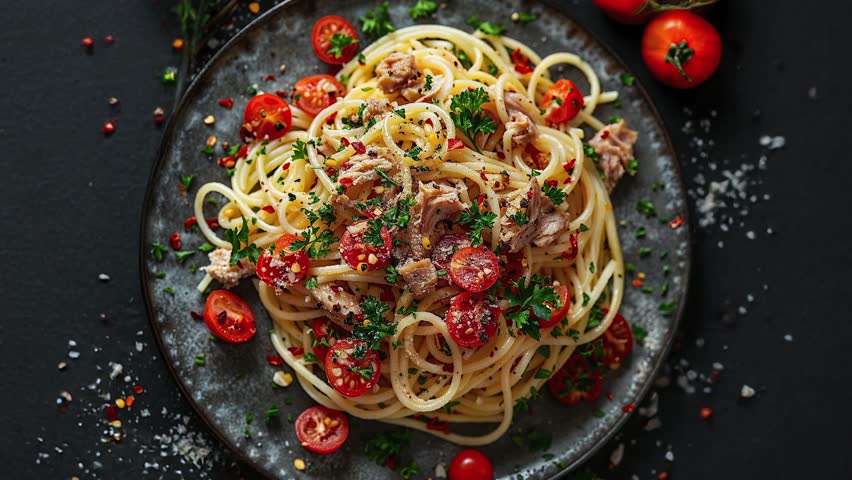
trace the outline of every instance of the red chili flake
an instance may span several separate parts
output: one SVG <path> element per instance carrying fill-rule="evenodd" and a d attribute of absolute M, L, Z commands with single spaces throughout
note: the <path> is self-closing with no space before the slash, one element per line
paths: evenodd
<path fill-rule="evenodd" d="M 282 98 L 286 98 L 285 99 L 289 96 L 289 93 L 285 91 L 281 90 L 276 90 L 276 95 Z"/>
<path fill-rule="evenodd" d="M 632 412 L 635 408 L 635 404 L 634 403 L 630 403 L 622 407 L 622 412 L 627 413 L 628 413 Z"/>
<path fill-rule="evenodd" d="M 192 227 L 197 224 L 197 220 L 194 216 L 192 217 L 188 217 L 184 222 L 184 228 L 185 232 L 189 232 Z"/>
<path fill-rule="evenodd" d="M 667 480 L 668 478 L 668 472 L 662 472 L 657 475 L 658 480 Z"/>
<path fill-rule="evenodd" d="M 170 235 L 169 239 L 171 247 L 175 250 L 180 250 L 181 246 L 181 238 L 179 233 L 175 232 Z"/>
<path fill-rule="evenodd" d="M 137 384 L 132 387 L 134 393 L 139 394 L 143 393 L 144 392 L 144 388 L 140 385 Z"/>
<path fill-rule="evenodd" d="M 274 213 L 275 211 L 274 207 L 270 205 L 265 205 L 267 206 L 262 207 L 262 211 L 263 210 L 269 213 Z"/>
<path fill-rule="evenodd" d="M 505 158 L 505 154 L 503 152 L 499 152 L 498 150 L 497 154 L 498 158 L 502 160 L 506 159 Z"/>
<path fill-rule="evenodd" d="M 276 355 L 266 355 L 266 359 L 269 364 L 273 366 L 280 366 L 284 364 L 283 359 L 280 355 L 274 354 Z"/>
<path fill-rule="evenodd" d="M 576 160 L 577 159 L 573 159 L 567 163 L 563 168 L 566 172 L 571 173 L 571 171 L 575 168 Z"/>
<path fill-rule="evenodd" d="M 386 466 L 391 470 L 395 470 L 396 467 L 397 455 L 394 454 L 387 458 L 385 462 Z"/>
<path fill-rule="evenodd" d="M 108 420 L 110 422 L 117 420 L 117 413 L 115 407 L 112 405 L 107 405 L 105 408 L 105 413 Z"/>
<path fill-rule="evenodd" d="M 611 392 L 607 392 L 606 396 L 608 400 L 613 400 L 614 398 L 614 394 Z"/>
<path fill-rule="evenodd" d="M 641 288 L 643 285 L 643 281 L 639 279 L 634 279 L 632 282 L 632 286 L 634 286 L 636 288 Z"/>
<path fill-rule="evenodd" d="M 230 156 L 226 156 L 221 158 L 217 161 L 218 165 L 225 168 L 232 168 L 235 166 L 236 160 L 234 157 Z"/>
<path fill-rule="evenodd" d="M 577 258 L 577 254 L 580 250 L 580 246 L 577 243 L 577 233 L 572 233 L 568 240 L 571 244 L 571 252 L 562 252 L 562 257 L 566 260 L 573 260 Z"/>
<path fill-rule="evenodd" d="M 554 179 L 550 179 L 550 180 L 545 181 L 545 184 L 552 187 L 556 187 L 558 185 L 558 181 Z"/>
<path fill-rule="evenodd" d="M 452 151 L 464 148 L 464 146 L 463 141 L 459 139 L 453 138 L 454 139 L 449 139 L 448 144 L 448 151 Z"/>
<path fill-rule="evenodd" d="M 248 151 L 248 147 L 247 145 L 243 145 L 243 146 L 238 152 L 236 155 L 236 158 L 246 158 L 247 156 Z"/>
<path fill-rule="evenodd" d="M 340 293 L 343 291 L 343 287 L 342 287 L 338 285 L 333 285 L 332 284 L 331 289 L 334 293 Z"/>
<path fill-rule="evenodd" d="M 326 124 L 330 125 L 333 124 L 334 120 L 336 119 L 337 113 L 338 112 L 334 112 L 333 114 L 329 116 L 326 120 Z"/>
<path fill-rule="evenodd" d="M 528 199 L 532 199 L 534 195 L 534 193 L 532 189 L 531 189 L 527 191 L 526 195 Z"/>
<path fill-rule="evenodd" d="M 108 46 L 113 44 L 114 43 L 114 39 L 113 35 L 107 35 L 104 37 L 104 41 Z"/>
<path fill-rule="evenodd" d="M 156 124 L 162 124 L 165 120 L 165 115 L 164 111 L 161 107 L 157 107 L 153 112 L 153 114 L 154 120 Z"/>
<path fill-rule="evenodd" d="M 430 418 L 426 424 L 427 429 L 441 432 L 445 434 L 449 434 L 449 423 L 445 421 L 441 421 L 437 418 Z"/>
<path fill-rule="evenodd" d="M 712 409 L 708 408 L 709 407 L 704 407 L 700 409 L 700 417 L 705 420 L 709 419 L 712 417 L 713 413 Z"/>
<path fill-rule="evenodd" d="M 327 72 L 328 74 L 333 76 L 337 74 L 342 68 L 342 66 L 340 65 L 328 65 L 328 69 Z"/>
<path fill-rule="evenodd" d="M 350 144 L 358 154 L 365 154 L 366 152 L 366 148 L 363 143 L 359 142 L 353 142 Z"/>
<path fill-rule="evenodd" d="M 529 58 L 522 53 L 519 47 L 512 52 L 511 57 L 516 71 L 521 74 L 526 74 L 531 72 L 534 70 L 529 64 Z"/>
<path fill-rule="evenodd" d="M 218 219 L 214 218 L 207 218 L 205 221 L 210 229 L 215 229 L 219 228 L 219 226 Z"/>
<path fill-rule="evenodd" d="M 673 220 L 669 223 L 669 227 L 672 229 L 676 229 L 680 227 L 684 222 L 684 218 L 681 216 L 679 216 Z"/>
<path fill-rule="evenodd" d="M 300 347 L 288 347 L 288 351 L 295 357 L 299 357 L 304 355 L 304 348 Z"/>
<path fill-rule="evenodd" d="M 231 109 L 233 107 L 234 103 L 233 99 L 231 98 L 222 98 L 217 101 L 218 104 L 223 107 L 227 109 Z"/>
<path fill-rule="evenodd" d="M 570 184 L 572 181 L 573 180 L 570 176 L 566 178 L 563 183 L 566 185 Z"/>
<path fill-rule="evenodd" d="M 108 136 L 114 133 L 116 128 L 114 123 L 110 120 L 105 122 L 102 127 L 102 133 L 106 136 Z"/>
<path fill-rule="evenodd" d="M 275 81 L 276 79 L 277 78 L 273 75 L 269 74 L 264 79 L 264 81 L 268 81 L 267 82 L 271 81 Z"/>
<path fill-rule="evenodd" d="M 601 139 L 604 139 L 608 138 L 610 134 L 609 130 L 603 130 L 601 133 Z"/>
<path fill-rule="evenodd" d="M 347 187 L 353 184 L 353 179 L 349 177 L 344 177 L 339 179 L 339 182 L 342 186 Z"/>
<path fill-rule="evenodd" d="M 350 142 L 348 138 L 344 137 L 341 139 L 341 143 L 345 146 L 349 146 L 350 144 Z"/>
<path fill-rule="evenodd" d="M 194 311 L 191 310 L 190 313 L 191 317 L 196 320 L 200 320 L 198 321 L 204 320 L 204 316 L 201 313 Z"/>
<path fill-rule="evenodd" d="M 84 48 L 88 49 L 92 49 L 94 45 L 94 42 L 93 38 L 89 36 L 85 36 L 84 38 L 83 36 L 81 43 Z"/>
<path fill-rule="evenodd" d="M 480 178 L 485 181 L 488 181 L 488 179 L 486 175 L 484 170 L 482 171 L 480 171 L 479 174 Z"/>
<path fill-rule="evenodd" d="M 434 126 L 432 121 L 431 118 L 427 118 L 424 123 L 430 126 Z"/>
<path fill-rule="evenodd" d="M 453 372 L 454 368 L 453 364 L 443 364 L 442 370 L 446 372 Z M 492 351 L 491 356 L 493 356 L 493 352 Z"/>

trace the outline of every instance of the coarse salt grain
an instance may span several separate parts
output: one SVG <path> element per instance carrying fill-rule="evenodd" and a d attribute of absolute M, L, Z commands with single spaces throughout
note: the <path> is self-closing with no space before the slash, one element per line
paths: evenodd
<path fill-rule="evenodd" d="M 99 280 L 106 282 L 110 280 L 110 276 L 104 273 L 102 273 L 98 275 Z"/>
<path fill-rule="evenodd" d="M 614 467 L 619 465 L 622 461 L 625 448 L 624 443 L 619 443 L 617 447 L 612 451 L 609 457 L 610 462 Z"/>
<path fill-rule="evenodd" d="M 788 342 L 793 342 L 793 336 L 790 334 L 785 334 L 784 336 L 784 340 Z"/>
<path fill-rule="evenodd" d="M 667 451 L 665 455 L 665 459 L 670 462 L 673 462 L 674 460 L 674 455 L 672 451 L 670 450 L 668 451 Z"/>
<path fill-rule="evenodd" d="M 753 388 L 748 385 L 744 384 L 743 384 L 740 391 L 740 396 L 744 398 L 750 398 L 754 396 L 756 392 Z"/>

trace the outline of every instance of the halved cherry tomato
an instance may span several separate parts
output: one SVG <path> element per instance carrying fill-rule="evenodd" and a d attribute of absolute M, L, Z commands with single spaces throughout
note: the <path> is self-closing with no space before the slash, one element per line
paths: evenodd
<path fill-rule="evenodd" d="M 241 138 L 247 143 L 252 140 L 274 140 L 286 134 L 292 124 L 292 115 L 288 102 L 273 94 L 260 94 L 252 98 L 246 107 L 244 115 L 244 122 L 240 130 Z"/>
<path fill-rule="evenodd" d="M 343 258 L 350 267 L 361 272 L 374 270 L 386 267 L 390 260 L 392 248 L 392 242 L 389 231 L 386 226 L 381 227 L 379 234 L 382 244 L 376 245 L 368 242 L 364 239 L 371 227 L 369 221 L 362 220 L 348 227 L 340 242 L 339 250 Z"/>
<path fill-rule="evenodd" d="M 313 351 L 318 360 L 324 361 L 327 355 L 329 347 L 335 343 L 336 339 L 340 337 L 339 333 L 332 322 L 325 318 L 316 318 L 312 324 L 312 331 L 314 336 L 315 342 L 313 346 Z"/>
<path fill-rule="evenodd" d="M 256 334 L 256 322 L 252 311 L 248 304 L 237 295 L 226 290 L 215 290 L 207 297 L 204 313 L 204 319 L 207 326 L 216 337 L 227 342 L 236 343 L 246 342 Z"/>
<path fill-rule="evenodd" d="M 345 95 L 345 88 L 335 77 L 325 74 L 308 76 L 300 80 L 295 84 L 293 98 L 297 106 L 311 116 L 315 116 L 321 111 L 335 102 L 337 98 Z"/>
<path fill-rule="evenodd" d="M 296 420 L 295 425 L 297 436 L 302 446 L 310 451 L 321 454 L 332 453 L 341 447 L 348 437 L 349 433 L 349 426 L 347 417 L 343 412 L 322 406 L 314 406 L 303 411 Z"/>
<path fill-rule="evenodd" d="M 477 347 L 487 342 L 494 337 L 498 329 L 498 320 L 501 310 L 494 300 L 482 293 L 463 292 L 454 299 L 447 313 L 446 322 L 449 334 L 458 345 L 465 347 Z"/>
<path fill-rule="evenodd" d="M 544 328 L 552 327 L 562 321 L 567 314 L 570 307 L 570 298 L 567 287 L 563 285 L 556 285 L 553 288 L 558 298 L 558 303 L 556 306 L 547 304 L 551 309 L 551 316 L 547 319 L 538 318 L 538 320 L 541 327 Z"/>
<path fill-rule="evenodd" d="M 449 271 L 451 259 L 458 250 L 471 246 L 471 239 L 466 235 L 452 233 L 448 233 L 443 236 L 434 246 L 431 253 L 431 259 L 436 269 Z"/>
<path fill-rule="evenodd" d="M 704 82 L 714 73 L 721 61 L 721 41 L 719 33 L 714 26 L 698 15 L 685 10 L 673 10 L 662 14 L 652 20 L 647 26 L 642 39 L 642 53 L 644 61 L 655 78 L 667 85 L 681 89 L 694 87 Z"/>
<path fill-rule="evenodd" d="M 312 44 L 315 52 L 321 61 L 334 65 L 346 63 L 352 58 L 357 50 L 358 44 L 358 36 L 354 27 L 345 19 L 339 16 L 330 15 L 320 18 L 315 24 L 312 31 Z M 337 48 L 333 41 L 346 41 L 347 36 L 352 41 L 347 45 L 341 49 Z"/>
<path fill-rule="evenodd" d="M 466 247 L 459 250 L 452 256 L 449 271 L 452 280 L 460 287 L 472 292 L 480 292 L 492 287 L 499 276 L 499 260 L 493 253 L 482 246 L 478 247 Z"/>
<path fill-rule="evenodd" d="M 369 391 L 379 382 L 381 367 L 381 363 L 377 351 L 369 350 L 366 342 L 353 338 L 347 338 L 335 342 L 329 349 L 325 359 L 325 368 L 329 383 L 341 394 L 348 397 L 356 397 Z"/>
<path fill-rule="evenodd" d="M 471 449 L 465 449 L 456 454 L 450 463 L 448 469 L 449 480 L 494 480 L 494 471 L 492 463 L 484 454 L 477 450 Z"/>
<path fill-rule="evenodd" d="M 548 382 L 548 387 L 552 395 L 563 404 L 572 405 L 584 400 L 591 402 L 599 397 L 603 387 L 603 380 L 600 374 L 592 370 L 587 361 L 578 351 L 570 357 L 563 367 L 556 371 Z"/>
<path fill-rule="evenodd" d="M 302 250 L 292 251 L 289 246 L 299 238 L 292 234 L 284 234 L 276 240 L 274 252 L 270 253 L 268 249 L 263 250 L 258 259 L 256 270 L 257 275 L 263 282 L 272 287 L 278 292 L 302 281 L 308 273 L 309 263 L 308 255 Z"/>
<path fill-rule="evenodd" d="M 611 369 L 616 369 L 620 367 L 621 363 L 632 351 L 634 340 L 631 328 L 627 321 L 620 314 L 616 314 L 612 322 L 601 338 L 603 339 L 603 356 L 600 360 L 601 363 Z"/>
<path fill-rule="evenodd" d="M 541 108 L 545 110 L 544 119 L 552 123 L 562 123 L 567 122 L 576 117 L 584 105 L 584 98 L 579 88 L 570 80 L 564 79 L 560 79 L 549 87 L 541 101 Z"/>

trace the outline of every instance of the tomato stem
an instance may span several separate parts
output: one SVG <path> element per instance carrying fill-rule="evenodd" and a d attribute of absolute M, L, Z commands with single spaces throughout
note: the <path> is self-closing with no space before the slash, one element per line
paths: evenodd
<path fill-rule="evenodd" d="M 717 2 L 719 0 L 686 0 L 675 3 L 666 3 L 662 4 L 654 0 L 648 0 L 637 12 L 637 14 L 644 13 L 647 11 L 658 12 L 669 10 L 684 9 L 689 10 L 711 5 Z"/>
<path fill-rule="evenodd" d="M 678 43 L 672 43 L 665 58 L 665 61 L 672 64 L 688 82 L 692 83 L 692 80 L 682 67 L 694 56 L 695 51 L 689 47 L 686 40 L 682 40 Z"/>

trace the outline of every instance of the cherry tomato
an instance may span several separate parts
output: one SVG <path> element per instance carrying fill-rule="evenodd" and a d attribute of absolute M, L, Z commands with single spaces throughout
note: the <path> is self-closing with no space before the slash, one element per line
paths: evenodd
<path fill-rule="evenodd" d="M 289 246 L 299 238 L 292 234 L 284 234 L 276 240 L 274 252 L 270 253 L 268 249 L 264 249 L 260 255 L 256 267 L 256 273 L 263 282 L 272 287 L 278 292 L 302 281 L 307 276 L 309 265 L 309 259 L 307 254 L 301 250 L 292 251 Z"/>
<path fill-rule="evenodd" d="M 334 65 L 346 63 L 352 58 L 357 50 L 358 44 L 358 37 L 355 28 L 345 19 L 339 16 L 330 15 L 320 18 L 315 24 L 312 31 L 312 44 L 315 52 L 321 61 Z M 341 50 L 333 43 L 333 39 L 346 40 L 346 36 L 352 41 Z"/>
<path fill-rule="evenodd" d="M 329 349 L 325 359 L 325 370 L 330 384 L 341 394 L 348 397 L 355 397 L 370 391 L 379 381 L 381 365 L 378 353 L 368 349 L 366 342 L 353 338 L 347 338 L 335 342 Z"/>
<path fill-rule="evenodd" d="M 311 116 L 315 116 L 321 111 L 335 102 L 337 98 L 345 95 L 345 88 L 335 77 L 325 74 L 308 76 L 300 80 L 295 84 L 293 98 L 297 106 Z"/>
<path fill-rule="evenodd" d="M 660 14 L 647 25 L 642 40 L 642 53 L 644 61 L 656 79 L 669 86 L 682 89 L 694 87 L 704 82 L 715 72 L 721 60 L 721 38 L 715 27 L 698 15 L 684 10 L 673 10 Z"/>
<path fill-rule="evenodd" d="M 612 322 L 601 338 L 603 339 L 603 355 L 599 362 L 611 369 L 615 369 L 619 368 L 622 361 L 631 353 L 634 341 L 632 331 L 630 326 L 623 316 L 617 313 Z"/>
<path fill-rule="evenodd" d="M 450 267 L 451 259 L 457 251 L 471 245 L 471 241 L 467 235 L 448 233 L 443 236 L 433 248 L 431 254 L 431 259 L 436 269 L 448 271 Z"/>
<path fill-rule="evenodd" d="M 571 80 L 561 79 L 556 82 L 546 91 L 541 103 L 541 108 L 545 110 L 544 119 L 552 123 L 565 123 L 576 117 L 584 105 L 584 98 L 582 92 Z"/>
<path fill-rule="evenodd" d="M 458 345 L 465 347 L 477 347 L 488 342 L 498 332 L 498 317 L 502 310 L 493 300 L 488 298 L 485 294 L 479 293 L 463 292 L 454 299 L 447 313 L 446 323 L 449 334 Z"/>
<path fill-rule="evenodd" d="M 644 23 L 652 16 L 656 13 L 670 8 L 685 9 L 692 9 L 708 5 L 716 2 L 718 0 L 690 0 L 677 2 L 677 5 L 662 5 L 656 2 L 645 0 L 594 0 L 595 5 L 602 9 L 606 15 L 618 22 L 626 24 L 639 24 Z"/>
<path fill-rule="evenodd" d="M 552 395 L 563 404 L 570 405 L 576 404 L 583 400 L 591 402 L 599 397 L 603 388 L 603 380 L 600 374 L 592 370 L 587 361 L 579 352 L 575 352 L 568 360 L 564 366 L 555 372 L 548 382 L 548 387 Z"/>
<path fill-rule="evenodd" d="M 312 330 L 315 341 L 313 347 L 313 351 L 317 359 L 324 360 L 328 352 L 329 346 L 334 344 L 336 339 L 340 337 L 339 333 L 332 322 L 325 318 L 317 318 L 312 324 Z"/>
<path fill-rule="evenodd" d="M 253 97 L 246 107 L 244 115 L 244 122 L 240 130 L 241 138 L 247 143 L 253 139 L 270 141 L 279 138 L 287 133 L 292 123 L 292 114 L 289 106 L 286 101 L 274 94 L 261 94 Z"/>
<path fill-rule="evenodd" d="M 551 309 L 551 316 L 547 319 L 538 318 L 538 320 L 541 327 L 544 328 L 552 327 L 562 321 L 567 314 L 570 307 L 570 298 L 567 287 L 563 285 L 557 285 L 553 287 L 558 299 L 558 303 L 556 306 L 548 304 Z"/>
<path fill-rule="evenodd" d="M 216 337 L 227 342 L 236 343 L 246 342 L 256 334 L 256 324 L 254 316 L 248 304 L 236 294 L 226 290 L 215 290 L 207 297 L 204 313 L 204 319 L 207 326 Z"/>
<path fill-rule="evenodd" d="M 494 471 L 492 463 L 484 454 L 477 450 L 471 449 L 466 449 L 459 452 L 452 460 L 449 465 L 448 470 L 449 480 L 494 480 Z"/>
<path fill-rule="evenodd" d="M 392 248 L 392 242 L 388 228 L 382 226 L 379 232 L 379 237 L 382 242 L 379 246 L 366 241 L 372 237 L 369 232 L 371 228 L 369 221 L 362 220 L 348 227 L 342 237 L 340 243 L 339 250 L 343 258 L 350 267 L 361 272 L 374 270 L 386 267 L 390 260 Z"/>
<path fill-rule="evenodd" d="M 482 246 L 476 247 L 471 246 L 460 249 L 451 258 L 449 273 L 454 283 L 468 291 L 479 292 L 486 290 L 496 283 L 499 276 L 499 260 L 493 253 Z"/>
<path fill-rule="evenodd" d="M 322 406 L 314 406 L 303 411 L 296 420 L 295 425 L 297 436 L 302 446 L 310 451 L 321 454 L 332 453 L 341 447 L 348 437 L 349 433 L 349 426 L 347 417 L 343 412 Z"/>

